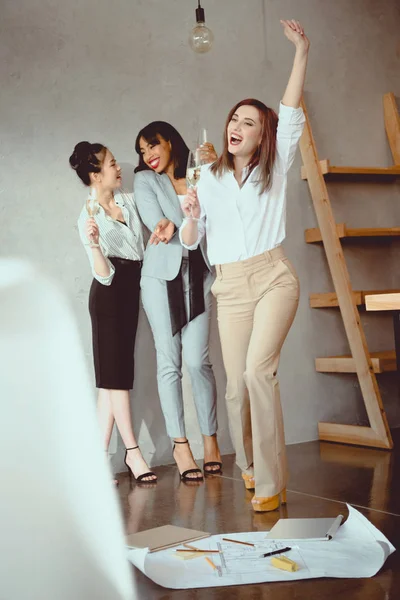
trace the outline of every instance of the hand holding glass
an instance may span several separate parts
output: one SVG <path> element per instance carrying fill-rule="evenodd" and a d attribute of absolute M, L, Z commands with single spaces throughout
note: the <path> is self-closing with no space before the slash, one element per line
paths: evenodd
<path fill-rule="evenodd" d="M 196 187 L 198 182 L 200 178 L 202 161 L 201 160 L 199 149 L 194 152 L 190 151 L 189 153 L 187 167 L 186 175 L 187 187 L 192 188 Z"/>
<path fill-rule="evenodd" d="M 187 167 L 186 176 L 186 180 L 188 189 L 194 189 L 197 185 L 200 178 L 201 172 L 201 163 L 200 152 L 198 148 L 195 152 L 190 151 L 189 153 Z M 194 218 L 192 213 L 190 218 Z"/>
<path fill-rule="evenodd" d="M 97 200 L 97 193 L 95 189 L 91 188 L 89 195 L 86 202 L 86 206 L 89 217 L 94 218 L 98 213 L 100 209 L 99 204 Z M 90 238 L 89 244 L 91 248 L 95 248 L 99 247 L 99 244 L 94 242 L 92 235 Z"/>

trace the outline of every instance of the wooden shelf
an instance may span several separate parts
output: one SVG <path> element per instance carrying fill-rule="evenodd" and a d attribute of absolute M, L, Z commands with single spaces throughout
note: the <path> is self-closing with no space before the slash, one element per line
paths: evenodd
<path fill-rule="evenodd" d="M 317 358 L 315 360 L 316 372 L 332 373 L 356 373 L 357 371 L 355 360 L 351 355 L 345 355 L 343 356 L 336 356 Z M 396 354 L 394 350 L 392 351 L 372 352 L 370 353 L 373 370 L 376 374 L 387 372 L 392 372 L 397 370 L 396 363 Z"/>
<path fill-rule="evenodd" d="M 384 228 L 349 228 L 343 223 L 336 224 L 336 230 L 337 234 L 340 239 L 363 238 L 388 238 L 400 236 L 400 227 Z M 319 228 L 312 228 L 305 231 L 305 241 L 308 243 L 319 243 L 323 241 L 321 232 Z"/>
<path fill-rule="evenodd" d="M 340 311 L 349 345 L 350 356 L 339 356 L 317 359 L 317 369 L 326 372 L 356 373 L 370 426 L 365 427 L 334 423 L 318 423 L 320 440 L 388 449 L 393 448 L 393 442 L 375 373 L 395 370 L 400 376 L 400 311 L 393 311 L 396 352 L 370 353 L 357 306 L 365 301 L 365 293 L 353 291 L 341 240 L 347 238 L 369 238 L 376 246 L 381 241 L 386 242 L 394 237 L 400 237 L 400 227 L 390 228 L 349 228 L 344 224 L 336 224 L 328 192 L 327 180 L 331 179 L 355 181 L 388 182 L 400 178 L 400 119 L 394 93 L 384 94 L 384 121 L 393 160 L 393 166 L 387 168 L 375 167 L 333 167 L 328 160 L 321 161 L 318 155 L 310 121 L 304 101 L 300 102 L 305 116 L 305 126 L 300 142 L 300 149 L 303 161 L 302 176 L 307 181 L 315 212 L 318 228 L 310 229 L 305 232 L 305 238 L 308 243 L 323 242 L 324 249 L 336 294 L 324 295 L 313 295 L 311 302 L 319 306 L 336 306 L 340 298 Z"/>
<path fill-rule="evenodd" d="M 366 179 L 389 180 L 389 181 L 400 177 L 400 165 L 395 165 L 387 168 L 377 167 L 360 167 L 338 166 L 331 166 L 329 159 L 319 161 L 322 173 L 325 178 L 343 178 Z M 307 172 L 305 166 L 301 166 L 301 177 L 304 181 L 308 179 Z"/>
<path fill-rule="evenodd" d="M 311 308 L 330 308 L 339 307 L 337 293 L 331 292 L 329 293 L 318 293 L 310 294 L 309 299 Z M 400 301 L 400 290 L 380 290 L 358 291 L 353 291 L 353 297 L 357 306 L 362 306 L 366 304 L 366 297 L 371 295 L 376 296 L 380 296 L 384 294 L 394 295 L 398 295 L 398 301 Z M 373 308 L 375 309 L 368 308 L 368 310 L 380 310 Z"/>
<path fill-rule="evenodd" d="M 350 349 L 350 356 L 329 357 L 324 360 L 323 368 L 335 372 L 353 372 L 357 375 L 369 422 L 369 428 L 335 423 L 319 423 L 318 427 L 320 440 L 390 449 L 394 446 L 375 373 L 394 369 L 393 353 L 379 353 L 371 356 L 356 303 L 364 300 L 361 294 L 354 294 L 344 254 L 341 239 L 350 238 L 368 238 L 376 244 L 400 236 L 400 227 L 392 228 L 352 229 L 343 224 L 336 224 L 328 191 L 327 180 L 331 178 L 340 180 L 386 182 L 400 178 L 400 119 L 394 94 L 390 93 L 383 97 L 385 125 L 394 165 L 388 168 L 374 167 L 333 167 L 328 160 L 320 161 L 304 99 L 301 103 L 305 117 L 305 124 L 303 134 L 300 140 L 300 150 L 303 161 L 302 177 L 307 180 L 319 228 L 306 230 L 305 237 L 307 243 L 323 242 L 325 252 L 335 291 L 340 301 L 340 311 Z M 395 319 L 395 343 L 396 349 L 400 348 L 400 311 L 393 311 Z M 329 298 L 329 306 L 338 302 L 336 296 Z M 397 360 L 397 371 L 400 375 L 400 361 Z M 400 360 L 400 352 L 396 355 Z"/>
<path fill-rule="evenodd" d="M 380 292 L 372 292 L 366 298 L 366 307 L 368 311 L 377 311 L 400 310 L 400 292 L 398 291 L 391 290 L 390 293 Z"/>

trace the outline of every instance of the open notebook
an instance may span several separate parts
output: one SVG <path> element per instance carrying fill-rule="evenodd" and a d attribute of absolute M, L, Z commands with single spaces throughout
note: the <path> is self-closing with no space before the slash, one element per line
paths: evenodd
<path fill-rule="evenodd" d="M 211 535 L 205 532 L 184 528 L 172 525 L 166 525 L 126 536 L 126 545 L 131 548 L 148 548 L 150 552 L 154 552 L 197 540 L 205 538 Z"/>
<path fill-rule="evenodd" d="M 267 534 L 267 538 L 276 539 L 284 539 L 297 540 L 299 539 L 313 541 L 329 541 L 335 536 L 344 518 L 343 515 L 339 515 L 335 518 L 316 518 L 280 519 Z"/>

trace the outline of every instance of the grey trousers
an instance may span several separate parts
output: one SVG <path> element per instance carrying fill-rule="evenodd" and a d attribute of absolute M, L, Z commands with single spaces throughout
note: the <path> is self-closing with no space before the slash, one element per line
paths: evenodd
<path fill-rule="evenodd" d="M 204 279 L 204 290 L 206 311 L 185 326 L 182 330 L 172 337 L 166 280 L 143 276 L 141 280 L 142 302 L 153 333 L 157 357 L 157 371 L 158 391 L 168 434 L 171 438 L 186 437 L 184 417 L 182 385 L 182 356 L 189 373 L 201 434 L 210 436 L 217 432 L 216 400 L 216 384 L 209 356 L 209 337 L 212 301 L 211 287 L 215 277 L 208 271 Z M 189 270 L 188 261 L 184 259 L 182 265 L 182 274 L 186 309 L 189 310 Z"/>

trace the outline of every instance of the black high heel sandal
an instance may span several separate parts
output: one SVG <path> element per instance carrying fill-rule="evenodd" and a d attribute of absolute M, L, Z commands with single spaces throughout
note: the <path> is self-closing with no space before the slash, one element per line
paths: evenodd
<path fill-rule="evenodd" d="M 207 461 L 209 462 L 204 462 L 203 466 L 204 474 L 206 475 L 210 475 L 221 474 L 222 472 L 222 462 L 218 461 Z M 212 467 L 217 465 L 218 469 L 213 470 L 211 469 L 209 470 L 205 467 Z M 214 434 L 210 437 L 216 437 L 216 434 Z"/>
<path fill-rule="evenodd" d="M 205 476 L 206 475 L 210 475 L 221 474 L 222 472 L 222 462 L 216 461 L 209 461 L 204 463 L 203 468 Z M 214 466 L 218 466 L 218 469 L 213 470 L 213 469 L 208 470 L 206 467 L 212 467 Z"/>
<path fill-rule="evenodd" d="M 153 484 L 157 483 L 157 477 L 155 473 L 151 471 L 147 472 L 136 477 L 133 472 L 131 468 L 127 463 L 126 458 L 127 460 L 127 454 L 129 450 L 134 450 L 139 448 L 138 444 L 136 447 L 128 448 L 126 450 L 124 461 L 124 462 L 128 469 L 130 476 L 132 476 L 137 483 L 146 484 Z M 150 476 L 154 476 L 156 478 L 155 479 L 143 481 L 145 480 L 143 479 Z"/>
<path fill-rule="evenodd" d="M 200 482 L 204 480 L 203 475 L 200 469 L 198 468 L 193 469 L 189 469 L 180 474 L 179 468 L 178 466 L 178 470 L 181 478 L 181 481 L 188 482 Z M 174 440 L 173 453 L 174 453 L 176 443 L 177 444 L 189 444 L 188 440 L 184 441 L 178 441 Z M 188 477 L 188 475 L 194 473 L 200 474 L 200 477 Z"/>

